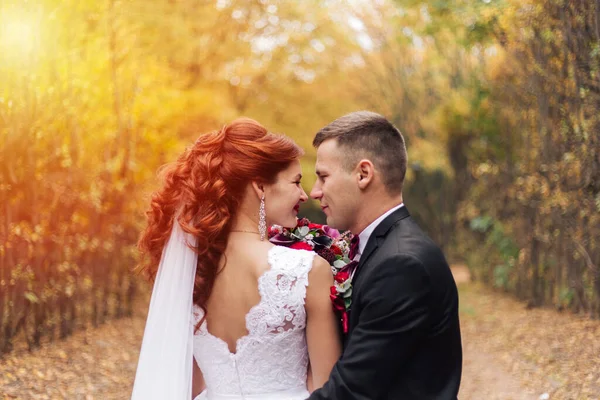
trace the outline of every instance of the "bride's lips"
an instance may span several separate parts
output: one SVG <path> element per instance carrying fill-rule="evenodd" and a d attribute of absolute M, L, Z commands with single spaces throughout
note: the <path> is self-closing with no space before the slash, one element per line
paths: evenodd
<path fill-rule="evenodd" d="M 298 213 L 300 208 L 300 205 L 296 205 L 294 208 L 295 212 Z"/>

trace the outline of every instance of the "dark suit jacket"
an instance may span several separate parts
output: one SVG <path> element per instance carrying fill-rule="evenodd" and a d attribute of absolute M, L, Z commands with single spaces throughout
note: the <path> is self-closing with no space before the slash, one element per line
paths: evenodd
<path fill-rule="evenodd" d="M 418 399 L 455 400 L 459 389 L 462 366 L 462 352 L 458 310 L 458 294 L 456 285 L 443 253 L 419 227 L 410 216 L 406 207 L 402 207 L 391 214 L 374 230 L 362 255 L 353 280 L 352 302 L 349 319 L 349 330 L 343 354 L 334 367 L 328 382 L 310 396 L 310 400 L 334 399 L 339 400 L 375 400 L 382 399 L 407 400 Z"/>

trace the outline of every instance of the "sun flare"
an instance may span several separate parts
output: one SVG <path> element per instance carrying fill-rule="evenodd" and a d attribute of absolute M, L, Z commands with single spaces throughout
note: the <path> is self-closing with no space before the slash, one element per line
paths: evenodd
<path fill-rule="evenodd" d="M 24 16 L 14 15 L 2 15 L 0 18 L 0 48 L 3 58 L 16 56 L 29 55 L 35 48 L 39 35 L 39 30 L 36 24 L 30 19 Z"/>

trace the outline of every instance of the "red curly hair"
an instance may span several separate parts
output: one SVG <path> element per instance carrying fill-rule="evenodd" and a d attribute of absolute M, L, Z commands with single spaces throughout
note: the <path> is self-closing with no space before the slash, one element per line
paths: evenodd
<path fill-rule="evenodd" d="M 198 253 L 198 262 L 195 280 L 193 298 L 194 303 L 203 309 L 206 317 L 206 304 L 212 291 L 222 255 L 225 251 L 232 223 L 242 200 L 247 186 L 251 181 L 267 184 L 274 182 L 278 173 L 302 156 L 303 150 L 288 137 L 271 133 L 256 121 L 246 118 L 240 118 L 225 126 L 221 130 L 201 135 L 193 145 L 185 150 L 176 162 L 166 165 L 160 170 L 164 183 L 161 189 L 153 193 L 149 209 L 146 213 L 147 225 L 138 243 L 138 248 L 146 257 L 141 266 L 151 280 L 155 279 L 163 250 L 167 242 L 176 217 L 183 230 L 197 238 L 197 245 L 194 250 Z"/>

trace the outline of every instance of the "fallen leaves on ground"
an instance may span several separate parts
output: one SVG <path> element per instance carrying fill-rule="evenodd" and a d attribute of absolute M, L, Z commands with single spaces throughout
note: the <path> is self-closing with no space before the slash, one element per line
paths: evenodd
<path fill-rule="evenodd" d="M 525 305 L 507 296 L 461 278 L 460 282 L 461 321 L 465 351 L 465 370 L 461 400 L 516 400 L 538 398 L 583 400 L 600 398 L 600 321 L 585 318 L 548 309 L 527 309 Z M 0 359 L 0 393 L 2 399 L 84 399 L 129 399 L 145 322 L 146 305 L 142 303 L 134 317 L 110 322 L 98 328 L 79 332 L 65 340 L 47 344 L 32 353 L 19 349 Z M 507 389 L 500 394 L 497 388 Z"/>
<path fill-rule="evenodd" d="M 30 353 L 23 349 L 17 350 L 0 359 L 0 399 L 34 399 L 38 400 L 53 399 L 86 400 L 103 399 L 126 399 L 130 398 L 145 321 L 145 310 L 147 306 L 143 305 L 134 317 L 111 321 L 101 327 L 78 332 L 65 340 L 47 344 L 40 349 Z"/>
<path fill-rule="evenodd" d="M 499 362 L 528 389 L 542 398 L 583 400 L 584 399 L 600 399 L 600 321 L 567 313 L 561 313 L 551 309 L 528 309 L 526 305 L 510 297 L 474 283 L 462 283 L 459 285 L 460 295 L 461 323 L 464 341 L 468 337 L 468 344 L 490 355 Z"/>

